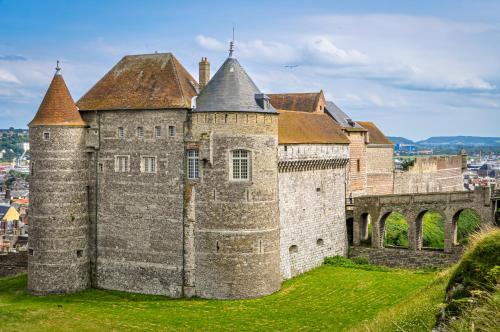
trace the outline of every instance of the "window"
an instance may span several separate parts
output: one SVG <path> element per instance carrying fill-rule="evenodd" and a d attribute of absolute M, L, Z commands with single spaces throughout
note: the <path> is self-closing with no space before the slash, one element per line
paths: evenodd
<path fill-rule="evenodd" d="M 299 252 L 298 251 L 298 247 L 297 245 L 293 245 L 289 247 L 289 252 L 290 254 L 295 253 Z"/>
<path fill-rule="evenodd" d="M 45 140 L 49 140 L 50 138 L 50 133 L 48 132 L 43 132 L 43 139 Z"/>
<path fill-rule="evenodd" d="M 83 250 L 78 250 L 76 251 L 77 257 L 77 258 L 81 258 L 83 255 Z"/>
<path fill-rule="evenodd" d="M 199 151 L 195 149 L 189 149 L 188 151 L 187 149 L 188 175 L 188 179 L 198 179 L 199 177 Z"/>
<path fill-rule="evenodd" d="M 170 126 L 168 127 L 169 133 L 169 137 L 175 137 L 176 133 L 176 129 L 175 126 Z"/>
<path fill-rule="evenodd" d="M 232 180 L 248 180 L 250 172 L 250 152 L 246 150 L 233 150 L 232 153 Z"/>
<path fill-rule="evenodd" d="M 161 127 L 159 126 L 155 126 L 155 137 L 157 138 L 161 137 Z"/>
<path fill-rule="evenodd" d="M 118 137 L 118 138 L 123 139 L 124 137 L 124 128 L 122 127 L 118 127 L 117 133 Z"/>
<path fill-rule="evenodd" d="M 35 174 L 35 162 L 33 161 L 29 161 L 30 165 L 30 174 L 33 175 Z"/>
<path fill-rule="evenodd" d="M 357 165 L 357 172 L 360 172 L 361 171 L 360 164 L 360 159 L 357 159 L 356 163 Z"/>
<path fill-rule="evenodd" d="M 156 157 L 152 157 L 148 156 L 149 157 L 142 157 L 141 167 L 141 171 L 147 173 L 155 173 L 156 171 Z"/>
<path fill-rule="evenodd" d="M 321 239 L 317 239 L 316 243 L 319 247 L 320 246 L 324 245 L 324 240 L 320 238 Z"/>
<path fill-rule="evenodd" d="M 116 156 L 115 159 L 115 171 L 118 172 L 129 172 L 129 167 L 130 169 L 129 162 L 129 156 Z"/>
<path fill-rule="evenodd" d="M 144 128 L 142 127 L 137 127 L 137 135 L 139 138 L 143 138 L 144 136 Z"/>
<path fill-rule="evenodd" d="M 100 163 L 98 165 L 98 170 L 99 172 L 103 172 L 103 165 L 104 164 Z"/>

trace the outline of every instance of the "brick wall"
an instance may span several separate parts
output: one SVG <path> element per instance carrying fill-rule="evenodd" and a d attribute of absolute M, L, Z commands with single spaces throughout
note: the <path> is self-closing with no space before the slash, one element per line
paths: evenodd
<path fill-rule="evenodd" d="M 367 178 L 367 169 L 366 160 L 367 154 L 366 149 L 365 138 L 366 132 L 358 131 L 348 131 L 346 133 L 350 141 L 349 151 L 350 157 L 349 155 L 348 176 L 348 183 L 347 196 L 348 198 L 352 192 L 352 198 L 366 194 Z"/>
<path fill-rule="evenodd" d="M 279 173 L 280 244 L 281 270 L 282 277 L 286 279 L 307 271 L 322 264 L 324 257 L 336 255 L 346 255 L 347 245 L 345 222 L 345 166 L 331 169 L 301 170 Z M 344 145 L 319 145 L 287 145 L 287 151 L 284 151 L 284 146 L 279 146 L 278 152 L 280 160 L 317 160 L 333 158 L 348 159 L 348 147 Z"/>
<path fill-rule="evenodd" d="M 366 152 L 367 156 L 366 158 L 367 168 L 367 195 L 384 195 L 393 193 L 393 180 L 394 172 L 393 149 L 393 145 L 377 145 L 371 144 L 367 146 Z"/>

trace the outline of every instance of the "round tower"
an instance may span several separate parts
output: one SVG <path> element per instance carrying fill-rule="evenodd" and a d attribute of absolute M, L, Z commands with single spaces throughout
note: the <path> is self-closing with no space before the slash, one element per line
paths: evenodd
<path fill-rule="evenodd" d="M 88 219 L 87 188 L 87 159 L 85 149 L 85 125 L 63 79 L 58 65 L 56 73 L 40 106 L 36 115 L 29 125 L 30 149 L 31 156 L 30 197 L 29 216 L 30 214 L 28 274 L 28 289 L 32 294 L 39 295 L 80 291 L 89 287 Z"/>
<path fill-rule="evenodd" d="M 230 56 L 197 97 L 197 106 L 192 113 L 191 141 L 187 143 L 188 180 L 195 196 L 195 248 L 196 262 L 195 275 L 196 295 L 205 298 L 217 298 L 228 299 L 258 297 L 278 291 L 281 283 L 279 245 L 278 171 L 277 158 L 278 130 L 278 113 L 270 106 L 268 97 L 262 94 L 235 58 Z M 200 172 L 192 176 L 190 159 L 194 149 L 199 150 Z"/>

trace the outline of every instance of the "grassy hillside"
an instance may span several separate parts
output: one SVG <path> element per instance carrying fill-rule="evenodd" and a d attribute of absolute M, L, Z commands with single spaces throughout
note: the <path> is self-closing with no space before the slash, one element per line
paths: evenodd
<path fill-rule="evenodd" d="M 233 301 L 220 301 L 196 299 L 181 299 L 175 300 L 157 296 L 136 295 L 113 291 L 91 290 L 76 294 L 61 296 L 33 297 L 26 293 L 26 276 L 0 279 L 0 330 L 9 331 L 56 331 L 79 330 L 91 331 L 146 330 L 281 330 L 295 331 L 300 330 L 358 330 L 376 318 L 381 320 L 383 331 L 398 331 L 398 325 L 415 327 L 411 331 L 427 331 L 434 323 L 437 302 L 432 299 L 421 299 L 422 294 L 430 294 L 440 300 L 444 293 L 444 284 L 435 283 L 435 274 L 400 270 L 372 271 L 334 266 L 323 266 L 284 283 L 280 291 L 272 295 L 257 299 Z M 379 315 L 387 311 L 400 314 L 398 319 L 385 319 Z M 421 310 L 413 307 L 416 302 L 422 303 Z"/>

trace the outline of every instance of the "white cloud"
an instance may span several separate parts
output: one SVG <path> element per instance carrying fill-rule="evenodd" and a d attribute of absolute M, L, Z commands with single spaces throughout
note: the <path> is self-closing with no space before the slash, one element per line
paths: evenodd
<path fill-rule="evenodd" d="M 13 83 L 18 84 L 22 83 L 20 81 L 15 75 L 4 69 L 0 68 L 0 82 L 7 83 Z"/>
<path fill-rule="evenodd" d="M 307 55 L 327 64 L 346 65 L 356 65 L 368 63 L 368 57 L 360 51 L 353 49 L 341 49 L 334 44 L 331 39 L 325 36 L 317 36 L 309 40 L 307 44 Z"/>
<path fill-rule="evenodd" d="M 205 36 L 200 34 L 200 35 L 196 36 L 196 40 L 199 45 L 203 48 L 210 51 L 223 51 L 228 49 L 228 45 L 226 45 L 220 41 L 214 38 Z"/>

